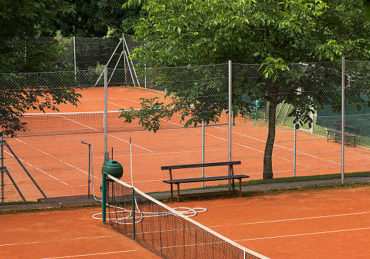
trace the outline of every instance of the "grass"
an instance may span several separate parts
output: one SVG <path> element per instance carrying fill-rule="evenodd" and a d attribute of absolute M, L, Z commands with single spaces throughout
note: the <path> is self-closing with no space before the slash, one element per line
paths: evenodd
<path fill-rule="evenodd" d="M 281 105 L 283 106 L 279 115 L 276 120 L 276 124 L 279 125 L 283 125 L 292 128 L 294 128 L 293 117 L 288 117 L 288 115 L 284 121 L 284 116 L 289 106 L 288 104 L 280 104 L 279 105 L 277 109 L 278 110 L 280 109 Z M 314 134 L 319 134 L 317 135 L 325 136 L 327 135 L 326 130 L 326 128 L 319 125 L 317 125 L 317 116 L 315 116 L 314 119 Z M 370 138 L 362 136 L 357 136 L 356 139 L 356 145 L 363 146 L 363 147 L 370 148 Z M 309 131 L 310 129 L 307 123 L 300 128 Z M 289 113 L 293 108 L 291 105 L 288 112 L 289 115 Z"/>

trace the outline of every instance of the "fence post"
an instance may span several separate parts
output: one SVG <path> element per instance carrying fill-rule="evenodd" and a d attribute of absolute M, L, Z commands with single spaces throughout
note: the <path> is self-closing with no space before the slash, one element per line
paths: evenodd
<path fill-rule="evenodd" d="M 230 162 L 232 159 L 232 62 L 230 59 L 228 62 L 228 102 L 229 100 L 228 107 L 228 161 Z M 230 176 L 232 172 L 230 166 L 228 168 L 228 175 Z M 231 180 L 229 180 L 229 191 L 231 187 Z"/>
<path fill-rule="evenodd" d="M 345 159 L 344 152 L 344 141 L 345 113 L 345 57 L 342 57 L 342 98 L 341 109 L 342 109 L 341 113 L 342 117 L 341 134 L 341 179 L 343 185 L 344 183 L 344 157 Z"/>
<path fill-rule="evenodd" d="M 144 71 L 145 69 L 144 73 L 145 71 L 144 76 L 144 87 L 147 88 L 147 66 L 145 65 Z"/>
<path fill-rule="evenodd" d="M 296 127 L 297 125 L 298 124 L 294 123 L 294 152 L 293 167 L 293 175 L 295 178 L 296 174 L 296 147 L 297 133 L 297 129 Z"/>
<path fill-rule="evenodd" d="M 202 120 L 202 163 L 205 163 L 205 129 L 204 120 Z M 205 169 L 206 168 L 202 167 L 202 177 L 205 177 Z M 204 182 L 202 182 L 202 187 L 204 187 Z"/>
<path fill-rule="evenodd" d="M 75 81 L 77 78 L 77 71 L 76 56 L 76 40 L 74 35 L 72 39 L 73 41 L 73 59 L 74 65 Z"/>
<path fill-rule="evenodd" d="M 0 132 L 1 136 L 1 202 L 4 203 L 4 150 L 3 137 L 3 133 L 2 131 Z"/>
<path fill-rule="evenodd" d="M 107 151 L 107 99 L 108 77 L 108 69 L 106 64 L 104 67 L 104 115 L 103 119 L 104 129 L 104 161 L 108 161 L 109 159 L 109 154 Z"/>

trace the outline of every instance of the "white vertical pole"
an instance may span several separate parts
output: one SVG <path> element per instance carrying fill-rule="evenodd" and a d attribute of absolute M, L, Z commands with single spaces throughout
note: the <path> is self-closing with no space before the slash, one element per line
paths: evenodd
<path fill-rule="evenodd" d="M 205 163 L 205 127 L 204 120 L 202 120 L 202 163 Z M 205 170 L 203 166 L 202 169 L 202 177 L 205 177 Z M 202 187 L 204 187 L 204 182 L 202 182 Z"/>
<path fill-rule="evenodd" d="M 345 113 L 345 57 L 342 57 L 342 102 L 341 106 L 342 112 L 342 120 L 341 144 L 341 179 L 343 185 L 344 183 L 344 140 Z"/>
<path fill-rule="evenodd" d="M 230 59 L 228 62 L 228 76 L 229 74 L 228 83 L 228 92 L 229 90 L 228 97 L 229 102 L 228 107 L 228 161 L 230 162 L 232 159 L 232 62 Z M 229 165 L 228 170 L 228 175 L 231 176 L 232 172 L 231 173 L 231 168 Z M 232 182 L 231 180 L 228 181 L 229 189 L 230 191 Z"/>
<path fill-rule="evenodd" d="M 108 72 L 107 65 L 105 65 L 104 68 L 104 116 L 103 120 L 104 128 L 104 160 L 107 161 L 109 160 L 109 154 L 107 151 L 107 100 L 108 76 Z"/>
<path fill-rule="evenodd" d="M 144 87 L 147 88 L 147 68 L 145 64 L 145 66 L 144 81 Z"/>

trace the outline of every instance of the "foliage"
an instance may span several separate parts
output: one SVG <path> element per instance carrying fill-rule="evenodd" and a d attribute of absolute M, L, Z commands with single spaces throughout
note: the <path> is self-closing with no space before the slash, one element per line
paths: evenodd
<path fill-rule="evenodd" d="M 111 37 L 121 37 L 123 33 L 134 34 L 134 26 L 136 26 L 139 21 L 141 15 L 140 6 L 138 7 L 127 8 L 123 9 L 122 6 L 127 0 L 112 1 L 110 0 L 93 0 L 89 1 L 71 0 L 67 0 L 73 7 L 73 12 L 68 14 L 63 13 L 59 15 L 53 24 L 52 30 L 52 34 L 60 30 L 63 36 L 97 37 L 103 37 L 109 35 Z"/>
<path fill-rule="evenodd" d="M 70 5 L 66 5 L 64 0 L 44 0 L 40 1 L 22 0 L 15 0 L 13 1 L 1 1 L 0 6 L 0 25 L 1 29 L 0 34 L 0 72 L 33 71 L 43 71 L 53 69 L 54 71 L 53 62 L 55 61 L 59 51 L 59 47 L 53 42 L 39 42 L 36 40 L 41 34 L 50 32 L 50 24 L 58 13 L 70 13 Z"/>
<path fill-rule="evenodd" d="M 154 67 L 185 66 L 192 64 L 224 63 L 228 60 L 240 63 L 258 63 L 263 65 L 257 66 L 233 65 L 233 77 L 239 80 L 233 80 L 233 109 L 237 114 L 244 107 L 239 97 L 246 93 L 256 99 L 262 98 L 269 103 L 269 132 L 266 144 L 264 160 L 264 179 L 273 178 L 272 163 L 272 154 L 275 136 L 275 117 L 276 107 L 280 102 L 291 103 L 294 107 L 292 114 L 300 124 L 312 122 L 309 115 L 318 105 L 336 104 L 341 93 L 337 91 L 340 86 L 340 68 L 336 63 L 342 55 L 354 59 L 370 59 L 369 43 L 370 27 L 363 14 L 362 0 L 345 0 L 341 1 L 331 0 L 285 0 L 279 1 L 271 0 L 257 1 L 253 0 L 235 1 L 214 0 L 210 1 L 194 0 L 147 0 L 142 8 L 149 14 L 136 29 L 136 38 L 146 43 L 134 52 L 135 58 Z M 194 79 L 194 86 L 177 83 L 185 69 L 178 71 L 162 69 L 157 83 L 166 87 L 175 107 L 179 104 L 186 109 L 181 110 L 184 120 L 196 123 L 202 120 L 216 120 L 226 105 L 215 106 L 209 105 L 209 98 L 201 98 L 204 89 L 213 89 L 213 95 L 223 96 L 227 95 L 227 82 L 219 80 L 202 83 Z M 199 78 L 201 68 L 196 68 L 190 77 Z M 209 78 L 217 77 L 223 72 L 215 72 Z M 131 111 L 133 119 L 141 115 Z M 301 61 L 310 62 L 306 64 L 297 63 Z M 182 78 L 189 78 L 185 73 Z M 130 115 L 124 114 L 126 118 Z"/>
<path fill-rule="evenodd" d="M 22 80 L 28 74 L 4 74 L 9 73 L 36 71 L 49 71 L 59 69 L 54 62 L 62 49 L 52 40 L 40 41 L 39 35 L 50 32 L 50 24 L 59 13 L 67 13 L 71 11 L 70 6 L 63 0 L 42 0 L 38 1 L 26 0 L 16 0 L 12 1 L 0 1 L 0 73 L 0 127 L 5 130 L 5 134 L 14 135 L 19 130 L 25 129 L 25 124 L 21 122 L 22 115 L 29 110 L 44 110 L 49 108 L 57 111 L 57 105 L 68 102 L 76 104 L 79 96 L 74 89 L 70 89 L 71 85 L 66 84 L 58 80 L 54 77 L 54 83 L 58 84 L 57 86 L 47 82 L 40 82 L 34 85 L 29 81 Z M 37 73 L 32 75 L 37 78 Z"/>

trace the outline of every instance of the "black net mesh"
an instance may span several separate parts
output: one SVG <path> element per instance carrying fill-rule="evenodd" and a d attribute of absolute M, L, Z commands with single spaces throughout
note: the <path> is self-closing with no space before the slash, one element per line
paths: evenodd
<path fill-rule="evenodd" d="M 218 234 L 210 232 L 210 230 L 169 208 L 165 205 L 136 189 L 115 181 L 110 178 L 107 182 L 107 195 L 109 222 L 117 231 L 128 237 L 136 240 L 140 245 L 165 258 L 266 258 L 251 251 Z M 135 214 L 131 213 L 135 207 Z"/>

